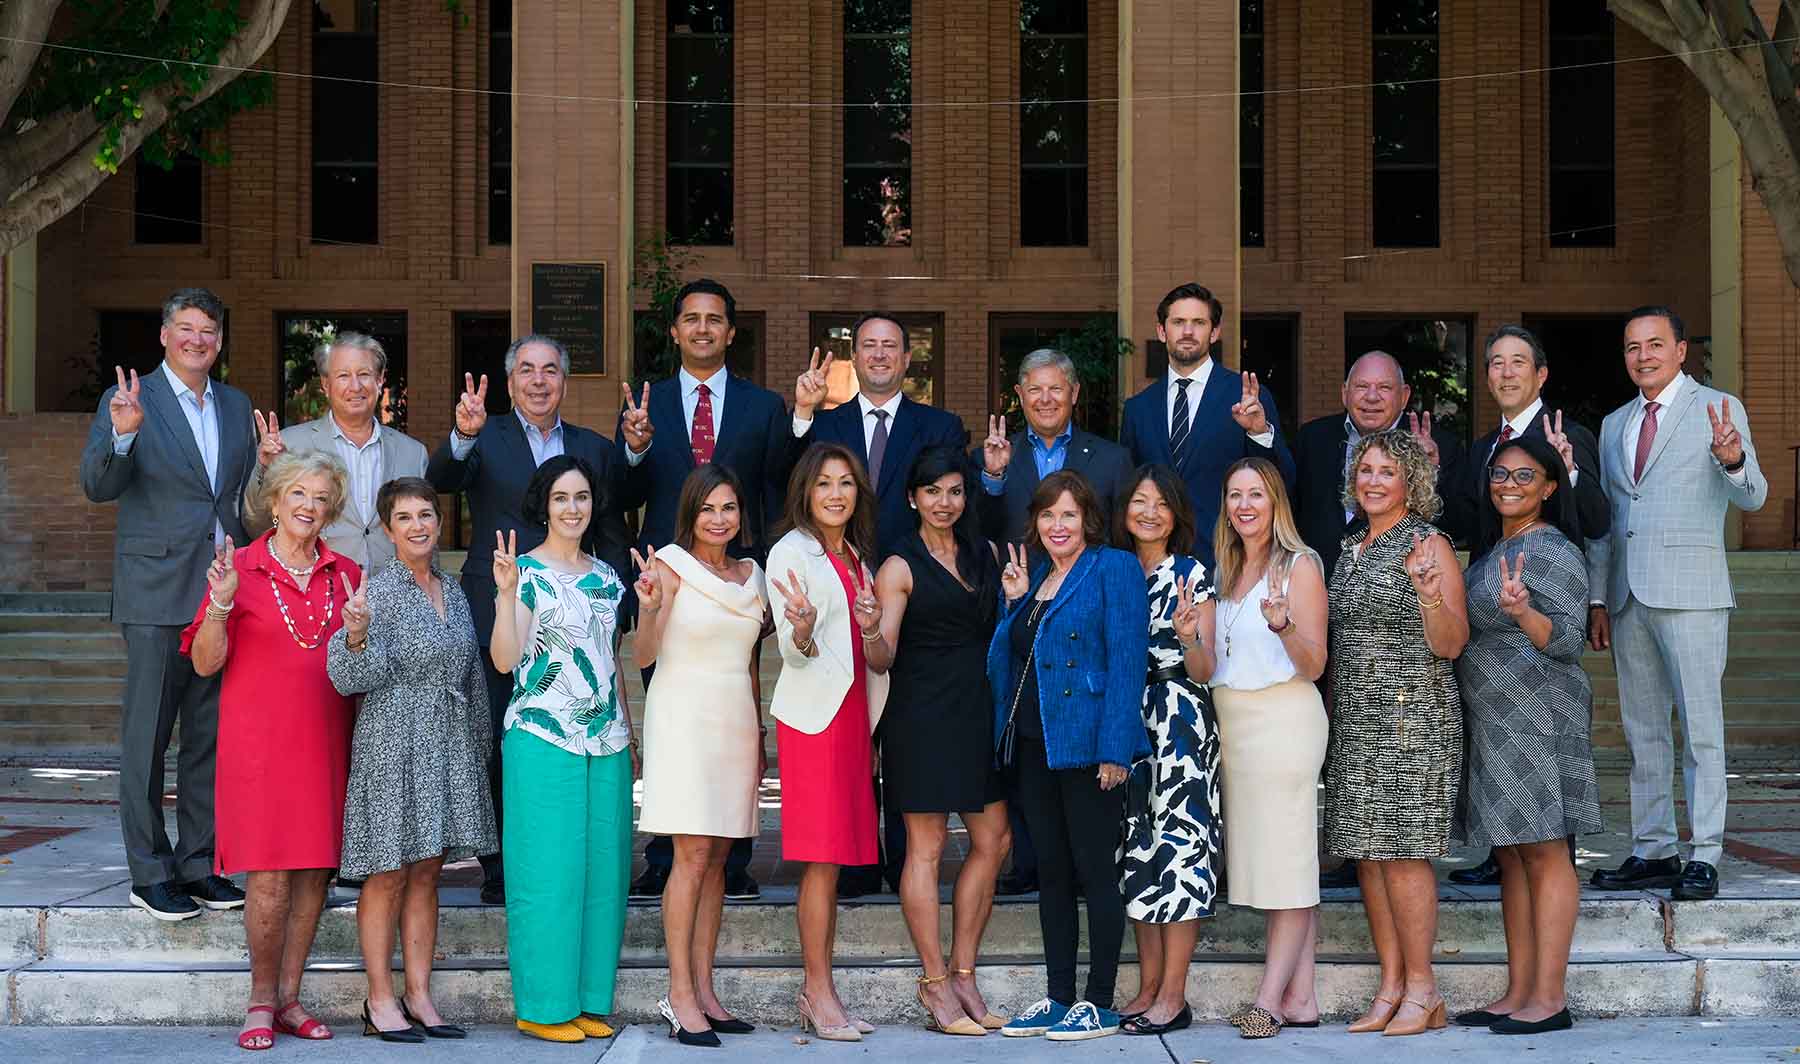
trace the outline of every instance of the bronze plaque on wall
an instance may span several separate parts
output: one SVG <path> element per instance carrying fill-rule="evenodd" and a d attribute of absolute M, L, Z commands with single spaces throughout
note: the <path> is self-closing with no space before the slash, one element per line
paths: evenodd
<path fill-rule="evenodd" d="M 531 273 L 532 331 L 553 337 L 565 345 L 569 353 L 571 375 L 605 375 L 605 263 L 533 263 Z"/>

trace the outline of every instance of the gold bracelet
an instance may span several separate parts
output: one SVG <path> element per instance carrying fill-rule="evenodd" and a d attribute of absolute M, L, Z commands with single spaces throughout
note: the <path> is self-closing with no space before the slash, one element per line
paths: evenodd
<path fill-rule="evenodd" d="M 809 655 L 813 649 L 814 643 L 814 639 L 809 637 L 803 645 L 797 642 L 794 645 L 795 649 L 803 655 Z"/>
<path fill-rule="evenodd" d="M 1426 609 L 1437 609 L 1442 605 L 1443 599 L 1441 595 L 1438 599 L 1431 601 L 1427 601 L 1422 598 L 1419 601 L 1420 606 Z"/>

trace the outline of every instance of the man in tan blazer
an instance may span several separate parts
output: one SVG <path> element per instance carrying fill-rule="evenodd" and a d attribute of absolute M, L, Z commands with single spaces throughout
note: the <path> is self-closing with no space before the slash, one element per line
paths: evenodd
<path fill-rule="evenodd" d="M 255 415 L 259 434 L 258 467 L 243 503 L 243 521 L 252 534 L 259 534 L 271 525 L 260 499 L 262 474 L 271 460 L 285 451 L 327 451 L 336 455 L 349 471 L 349 492 L 341 516 L 322 533 L 329 546 L 371 572 L 395 557 L 394 547 L 384 532 L 374 504 L 380 487 L 390 479 L 424 476 L 429 455 L 421 442 L 380 422 L 378 415 L 384 391 L 387 356 L 379 340 L 361 333 L 342 332 L 316 353 L 320 377 L 330 407 L 326 416 L 281 430 L 273 413 Z"/>

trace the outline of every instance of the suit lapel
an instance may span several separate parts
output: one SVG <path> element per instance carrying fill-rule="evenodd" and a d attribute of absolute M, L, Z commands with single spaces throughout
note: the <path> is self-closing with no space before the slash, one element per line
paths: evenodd
<path fill-rule="evenodd" d="M 1091 433 L 1077 429 L 1072 435 L 1067 447 L 1063 468 L 1080 473 L 1085 477 L 1092 459 L 1094 438 Z"/>
<path fill-rule="evenodd" d="M 141 379 L 146 409 L 158 418 L 166 432 L 172 436 L 195 474 L 203 484 L 207 483 L 204 460 L 185 413 L 167 380 L 163 370 L 159 369 Z M 209 484 L 209 489 L 216 498 L 217 492 Z"/>
<path fill-rule="evenodd" d="M 236 474 L 228 457 L 235 452 L 238 434 L 245 431 L 247 419 L 242 416 L 246 411 L 238 407 L 234 396 L 223 388 L 214 386 L 218 434 L 218 449 L 213 490 L 215 498 L 222 498 L 227 492 L 228 478 Z"/>
<path fill-rule="evenodd" d="M 1016 479 L 1024 486 L 1024 492 L 1028 498 L 1035 490 L 1039 481 L 1036 464 L 1032 430 L 1027 428 L 1013 437 L 1013 453 L 1009 470 L 1009 484 Z"/>
<path fill-rule="evenodd" d="M 1676 400 L 1658 419 L 1657 430 L 1644 466 L 1643 476 L 1639 478 L 1640 482 L 1649 475 L 1671 438 L 1676 434 L 1677 428 L 1686 418 L 1692 405 L 1699 399 L 1700 387 L 1697 382 L 1689 381 L 1684 384 L 1682 393 Z"/>
<path fill-rule="evenodd" d="M 676 375 L 653 387 L 651 398 L 652 424 L 672 427 L 678 441 L 676 445 L 682 457 L 683 468 L 690 470 L 695 466 L 690 442 L 691 436 L 687 425 L 682 403 L 680 378 Z M 733 389 L 728 388 L 728 396 Z"/>
<path fill-rule="evenodd" d="M 1058 589 L 1050 604 L 1039 621 L 1038 631 L 1041 636 L 1048 621 L 1073 597 L 1073 593 L 1088 576 L 1097 563 L 1099 548 L 1090 547 L 1084 551 L 1073 570 Z"/>
<path fill-rule="evenodd" d="M 715 456 L 726 450 L 735 440 L 735 436 L 744 420 L 743 408 L 750 398 L 748 391 L 749 382 L 726 371 L 722 374 L 726 384 L 715 447 Z"/>
<path fill-rule="evenodd" d="M 908 476 L 903 470 L 911 465 L 908 460 L 909 448 L 918 431 L 921 416 L 918 403 L 902 397 L 891 427 L 884 457 L 884 474 L 877 488 L 877 495 L 887 495 L 893 484 L 904 484 Z M 863 435 L 858 431 L 856 438 L 860 442 Z"/>

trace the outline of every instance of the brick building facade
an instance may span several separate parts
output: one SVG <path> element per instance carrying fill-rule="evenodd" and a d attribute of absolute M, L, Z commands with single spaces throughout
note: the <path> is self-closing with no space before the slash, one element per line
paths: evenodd
<path fill-rule="evenodd" d="M 1547 336 L 1554 402 L 1597 414 L 1626 398 L 1615 324 L 1624 307 L 1667 301 L 1687 316 L 1698 371 L 1744 396 L 1771 491 L 1769 506 L 1742 521 L 1745 546 L 1789 547 L 1794 526 L 1793 451 L 1800 438 L 1800 301 L 1726 125 L 1682 66 L 1607 17 L 1564 20 L 1564 3 L 1382 0 L 1014 0 L 992 4 L 877 0 L 473 1 L 462 23 L 437 0 L 300 0 L 264 64 L 279 72 L 375 78 L 379 86 L 277 76 L 273 106 L 237 117 L 221 136 L 229 167 L 140 174 L 135 162 L 6 264 L 5 407 L 0 433 L 0 587 L 105 587 L 107 555 L 93 543 L 65 552 L 60 534 L 105 540 L 109 509 L 80 503 L 72 470 L 98 388 L 115 362 L 154 360 L 155 307 L 174 286 L 204 283 L 228 302 L 228 376 L 261 406 L 297 409 L 295 353 L 322 323 L 371 328 L 404 357 L 393 412 L 432 445 L 447 431 L 462 370 L 489 368 L 508 337 L 530 325 L 533 263 L 605 263 L 605 374 L 573 380 L 566 417 L 610 432 L 644 294 L 628 285 L 635 246 L 665 229 L 692 238 L 692 269 L 730 284 L 744 313 L 741 363 L 780 392 L 846 315 L 874 305 L 900 312 L 915 329 L 915 392 L 980 425 L 1019 352 L 1096 318 L 1114 321 L 1136 350 L 1119 360 L 1112 391 L 1134 392 L 1156 369 L 1154 303 L 1174 283 L 1199 278 L 1227 302 L 1225 359 L 1259 367 L 1291 424 L 1336 410 L 1346 357 L 1376 344 L 1408 346 L 1437 404 L 1477 433 L 1495 417 L 1470 350 L 1497 323 L 1524 319 Z M 1543 71 L 1583 63 L 1581 77 Z"/>

